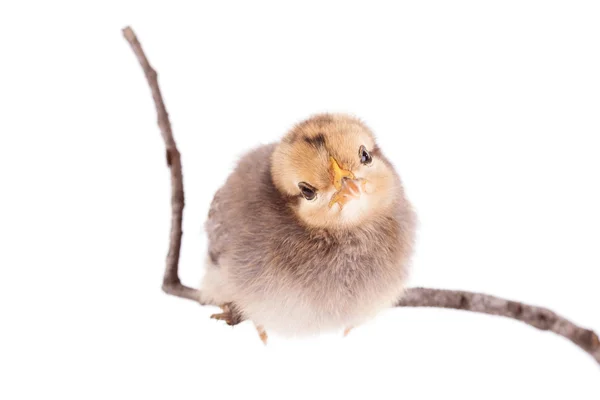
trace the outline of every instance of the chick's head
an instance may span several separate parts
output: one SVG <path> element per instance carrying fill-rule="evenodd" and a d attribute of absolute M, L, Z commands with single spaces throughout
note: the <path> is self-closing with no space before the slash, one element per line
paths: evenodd
<path fill-rule="evenodd" d="M 286 134 L 273 153 L 271 163 L 271 172 L 274 184 L 283 195 L 290 199 L 290 203 L 299 220 L 309 227 L 324 228 L 347 228 L 360 225 L 374 217 L 388 213 L 399 193 L 400 188 L 398 179 L 392 166 L 383 156 L 376 144 L 374 135 L 368 127 L 358 119 L 344 114 L 321 114 L 312 117 L 298 124 Z"/>

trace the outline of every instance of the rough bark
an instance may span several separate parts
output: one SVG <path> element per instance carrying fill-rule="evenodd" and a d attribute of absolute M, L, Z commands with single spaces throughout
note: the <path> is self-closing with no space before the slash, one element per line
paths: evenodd
<path fill-rule="evenodd" d="M 580 327 L 563 317 L 546 308 L 534 306 L 485 294 L 462 291 L 456 291 L 426 288 L 412 288 L 407 290 L 404 297 L 397 303 L 397 307 L 429 307 L 455 309 L 505 317 L 517 320 L 541 330 L 545 330 L 553 332 L 568 339 L 588 353 L 600 364 L 600 341 L 596 333 L 591 330 Z"/>
<path fill-rule="evenodd" d="M 166 293 L 192 300 L 200 300 L 198 291 L 182 284 L 178 275 L 178 267 L 182 236 L 182 228 L 183 210 L 185 205 L 181 158 L 174 139 L 169 118 L 158 83 L 158 75 L 149 62 L 134 32 L 129 26 L 123 29 L 123 35 L 129 43 L 143 70 L 150 88 L 154 101 L 157 114 L 157 122 L 166 147 L 166 160 L 171 173 L 171 226 L 169 248 L 166 260 L 166 266 L 163 281 L 162 288 Z"/>

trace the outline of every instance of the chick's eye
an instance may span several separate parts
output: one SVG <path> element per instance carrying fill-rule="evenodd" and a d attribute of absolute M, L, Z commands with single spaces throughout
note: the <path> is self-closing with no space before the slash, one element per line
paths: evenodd
<path fill-rule="evenodd" d="M 313 200 L 316 196 L 316 189 L 310 185 L 304 182 L 300 182 L 298 185 L 299 188 L 303 197 L 308 200 Z"/>
<path fill-rule="evenodd" d="M 372 161 L 372 157 L 363 145 L 359 149 L 359 153 L 360 159 L 362 164 L 370 164 Z"/>

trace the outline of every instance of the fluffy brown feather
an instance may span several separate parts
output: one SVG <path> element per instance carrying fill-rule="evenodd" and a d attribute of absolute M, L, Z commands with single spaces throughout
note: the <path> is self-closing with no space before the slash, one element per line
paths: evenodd
<path fill-rule="evenodd" d="M 265 329 L 288 335 L 308 334 L 357 326 L 373 317 L 381 310 L 394 304 L 402 294 L 407 275 L 414 237 L 415 215 L 404 193 L 400 179 L 391 164 L 376 146 L 373 134 L 362 122 L 349 116 L 324 114 L 316 116 L 297 125 L 278 143 L 260 147 L 249 152 L 243 157 L 224 185 L 215 195 L 205 227 L 209 240 L 207 269 L 202 286 L 203 300 L 220 303 L 234 303 L 244 316 Z M 369 190 L 343 208 L 329 205 L 336 189 L 332 182 L 329 157 L 335 158 L 341 167 L 368 182 Z M 318 190 L 317 198 L 310 201 L 300 196 L 299 181 L 307 182 Z M 370 148 L 373 160 L 368 167 L 360 163 L 359 146 Z"/>

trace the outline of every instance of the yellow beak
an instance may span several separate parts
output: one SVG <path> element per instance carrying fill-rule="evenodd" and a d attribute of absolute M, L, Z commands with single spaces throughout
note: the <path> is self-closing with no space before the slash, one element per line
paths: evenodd
<path fill-rule="evenodd" d="M 364 188 L 365 180 L 357 180 L 352 172 L 342 169 L 334 158 L 330 156 L 330 170 L 332 182 L 337 191 L 332 197 L 329 204 L 330 209 L 335 203 L 339 204 L 341 210 L 350 199 L 360 197 L 361 193 Z"/>

